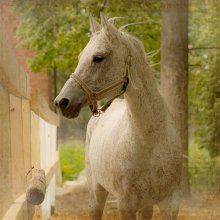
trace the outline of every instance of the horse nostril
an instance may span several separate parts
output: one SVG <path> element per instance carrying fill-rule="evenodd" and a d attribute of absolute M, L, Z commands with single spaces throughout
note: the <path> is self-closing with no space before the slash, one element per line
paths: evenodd
<path fill-rule="evenodd" d="M 62 98 L 58 104 L 61 109 L 66 109 L 68 107 L 69 103 L 69 99 L 65 98 Z"/>
<path fill-rule="evenodd" d="M 54 104 L 57 108 L 58 107 L 58 103 L 55 99 Z"/>

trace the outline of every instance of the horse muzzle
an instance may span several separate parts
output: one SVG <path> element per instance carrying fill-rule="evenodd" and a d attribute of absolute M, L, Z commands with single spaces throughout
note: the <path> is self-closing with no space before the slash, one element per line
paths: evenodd
<path fill-rule="evenodd" d="M 57 109 L 59 113 L 60 113 L 64 116 L 68 118 L 75 118 L 79 115 L 82 105 L 82 103 L 71 103 L 71 102 L 68 98 L 64 98 L 58 99 L 56 98 L 54 102 Z"/>
<path fill-rule="evenodd" d="M 78 86 L 77 84 L 73 84 L 72 82 L 67 82 L 59 94 L 54 101 L 54 103 L 58 112 L 59 113 L 65 117 L 68 118 L 76 118 L 79 114 L 82 107 L 86 106 L 87 102 L 88 104 L 88 99 L 86 95 L 81 90 Z"/>

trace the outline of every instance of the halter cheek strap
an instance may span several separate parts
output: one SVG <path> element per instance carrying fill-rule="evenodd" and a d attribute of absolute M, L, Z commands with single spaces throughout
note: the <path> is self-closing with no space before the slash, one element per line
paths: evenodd
<path fill-rule="evenodd" d="M 129 80 L 128 76 L 130 75 L 130 57 L 129 55 L 129 60 L 127 65 L 126 72 L 122 79 L 122 80 L 113 84 L 108 87 L 101 90 L 97 92 L 92 91 L 87 85 L 87 84 L 80 79 L 77 75 L 73 74 L 70 77 L 70 79 L 74 80 L 81 88 L 85 93 L 87 96 L 89 100 L 90 105 L 89 106 L 94 116 L 98 116 L 102 113 L 110 106 L 114 99 L 115 99 L 122 95 L 126 91 Z M 115 91 L 116 91 L 119 90 L 121 92 L 108 101 L 107 102 L 106 104 L 99 108 L 98 107 L 97 101 L 98 101 L 106 97 L 106 95 L 110 94 Z"/>

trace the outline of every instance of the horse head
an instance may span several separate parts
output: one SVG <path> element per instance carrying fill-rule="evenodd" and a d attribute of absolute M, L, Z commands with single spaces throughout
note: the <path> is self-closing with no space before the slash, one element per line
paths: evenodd
<path fill-rule="evenodd" d="M 94 114 L 97 113 L 97 101 L 106 98 L 114 99 L 123 93 L 126 89 L 128 82 L 127 71 L 128 73 L 128 62 L 129 52 L 124 33 L 116 29 L 101 13 L 101 24 L 97 23 L 94 18 L 90 17 L 90 30 L 92 34 L 90 40 L 79 56 L 78 64 L 74 72 L 67 81 L 58 95 L 55 100 L 55 104 L 59 111 L 67 118 L 74 118 L 78 116 L 82 107 L 90 106 Z"/>

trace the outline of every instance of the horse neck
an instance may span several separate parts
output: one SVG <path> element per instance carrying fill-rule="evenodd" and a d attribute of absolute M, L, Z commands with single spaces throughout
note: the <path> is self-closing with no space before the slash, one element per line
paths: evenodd
<path fill-rule="evenodd" d="M 131 62 L 130 73 L 131 79 L 127 90 L 124 96 L 127 104 L 127 109 L 129 121 L 141 132 L 148 133 L 154 133 L 159 128 L 163 129 L 165 118 L 165 106 L 162 98 L 157 88 L 155 80 L 152 72 L 145 58 L 136 57 L 136 64 L 134 63 L 135 61 Z M 139 88 L 134 88 L 137 86 Z M 131 81 L 136 80 L 133 82 Z"/>

